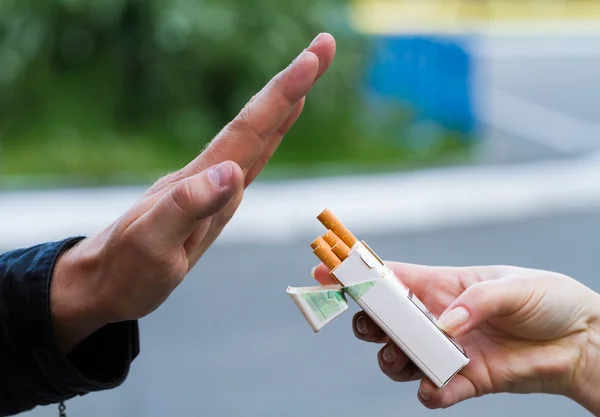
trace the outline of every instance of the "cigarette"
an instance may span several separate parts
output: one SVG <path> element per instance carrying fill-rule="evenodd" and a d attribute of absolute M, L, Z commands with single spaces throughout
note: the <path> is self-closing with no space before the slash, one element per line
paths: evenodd
<path fill-rule="evenodd" d="M 311 247 L 313 248 L 313 252 L 330 271 L 334 269 L 341 264 L 341 260 L 337 257 L 325 240 L 321 236 L 311 243 Z"/>
<path fill-rule="evenodd" d="M 343 242 L 340 239 L 332 248 L 332 250 L 337 257 L 343 261 L 347 258 L 350 252 L 350 248 Z"/>
<path fill-rule="evenodd" d="M 351 249 L 358 240 L 333 214 L 329 209 L 325 209 L 317 218 L 326 228 L 331 230 Z"/>
<path fill-rule="evenodd" d="M 331 230 L 327 230 L 327 232 L 323 235 L 323 239 L 333 248 L 337 243 L 341 241 L 341 239 Z"/>
<path fill-rule="evenodd" d="M 313 250 L 314 250 L 318 249 L 322 244 L 323 240 L 324 241 L 323 237 L 317 237 L 310 245 Z"/>
<path fill-rule="evenodd" d="M 350 248 L 332 231 L 329 229 L 323 237 L 326 242 L 330 245 L 335 255 L 343 261 L 347 258 L 350 251 Z"/>

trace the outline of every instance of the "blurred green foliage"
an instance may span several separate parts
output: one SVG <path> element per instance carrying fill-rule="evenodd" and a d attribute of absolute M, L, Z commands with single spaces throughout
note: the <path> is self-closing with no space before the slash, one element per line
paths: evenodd
<path fill-rule="evenodd" d="M 325 160 L 379 164 L 396 161 L 406 155 L 406 150 L 384 138 L 406 124 L 406 118 L 397 117 L 388 125 L 366 130 L 357 116 L 363 111 L 360 93 L 362 71 L 369 43 L 346 27 L 345 13 L 349 0 L 305 0 L 298 2 L 270 0 L 0 0 L 0 111 L 2 158 L 0 162 L 0 174 L 67 174 L 105 180 L 115 173 L 127 172 L 154 175 L 182 166 L 205 145 L 272 76 L 284 67 L 322 30 L 336 35 L 338 49 L 335 64 L 310 95 L 303 115 L 272 162 L 295 164 L 308 168 Z M 455 141 L 442 142 L 442 147 L 454 147 Z"/>

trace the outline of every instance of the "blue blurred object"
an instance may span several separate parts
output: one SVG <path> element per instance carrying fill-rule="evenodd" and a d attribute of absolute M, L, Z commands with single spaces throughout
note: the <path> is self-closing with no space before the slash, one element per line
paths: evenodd
<path fill-rule="evenodd" d="M 374 110 L 383 111 L 382 103 L 393 103 L 409 110 L 416 125 L 436 125 L 442 130 L 451 130 L 459 134 L 461 140 L 470 141 L 475 138 L 476 121 L 473 109 L 472 90 L 471 82 L 473 70 L 472 60 L 468 51 L 468 37 L 428 36 L 378 36 L 373 39 L 373 55 L 367 71 L 367 96 Z"/>

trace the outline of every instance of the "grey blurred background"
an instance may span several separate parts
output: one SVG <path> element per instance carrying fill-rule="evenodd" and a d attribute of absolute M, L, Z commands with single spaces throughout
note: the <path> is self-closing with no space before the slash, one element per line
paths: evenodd
<path fill-rule="evenodd" d="M 260 87 L 321 31 L 332 32 L 339 44 L 335 64 L 309 96 L 305 112 L 220 239 L 163 307 L 141 322 L 141 353 L 122 388 L 68 401 L 67 415 L 338 416 L 514 415 L 583 416 L 589 413 L 565 399 L 551 396 L 494 395 L 435 412 L 422 407 L 416 397 L 417 383 L 399 384 L 387 380 L 377 369 L 377 347 L 361 343 L 353 338 L 349 323 L 355 307 L 315 336 L 284 291 L 287 285 L 312 286 L 309 270 L 317 263 L 307 245 L 320 230 L 313 216 L 329 206 L 385 259 L 436 265 L 508 264 L 565 272 L 600 292 L 596 263 L 600 249 L 600 85 L 596 76 L 600 67 L 600 8 L 595 1 L 374 1 L 180 0 L 176 1 L 0 0 L 0 251 L 72 235 L 95 233 L 126 209 L 153 180 L 190 160 Z M 56 415 L 55 405 L 25 413 L 31 417 Z M 364 192 L 380 199 L 378 208 L 365 205 Z"/>

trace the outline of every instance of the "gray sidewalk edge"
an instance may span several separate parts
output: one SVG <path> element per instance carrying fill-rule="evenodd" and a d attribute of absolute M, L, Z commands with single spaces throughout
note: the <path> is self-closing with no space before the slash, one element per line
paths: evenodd
<path fill-rule="evenodd" d="M 247 243 L 281 243 L 310 238 L 323 230 L 314 217 L 325 208 L 331 208 L 356 234 L 418 231 L 551 214 L 572 210 L 600 207 L 600 158 L 595 155 L 576 160 L 546 161 L 517 166 L 484 166 L 437 169 L 398 174 L 288 181 L 280 183 L 256 183 L 247 190 L 243 203 L 231 222 L 218 240 L 216 244 Z M 0 195 L 0 248 L 7 249 L 60 239 L 72 235 L 90 235 L 103 229 L 120 216 L 141 197 L 145 189 L 140 186 L 75 190 L 8 192 Z"/>

